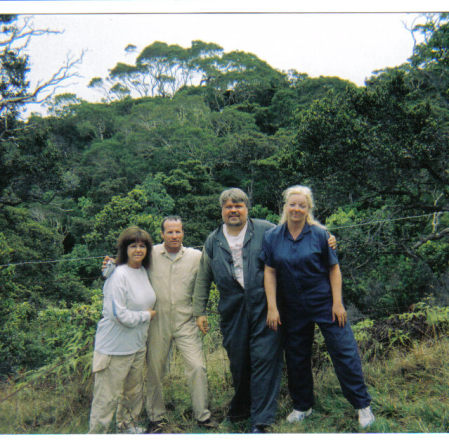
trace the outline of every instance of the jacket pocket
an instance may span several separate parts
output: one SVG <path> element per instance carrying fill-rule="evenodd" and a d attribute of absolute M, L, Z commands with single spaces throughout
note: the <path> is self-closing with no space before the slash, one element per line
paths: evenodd
<path fill-rule="evenodd" d="M 111 359 L 111 355 L 108 355 L 100 353 L 96 351 L 95 350 L 93 355 L 92 372 L 96 373 L 105 369 L 109 366 Z"/>

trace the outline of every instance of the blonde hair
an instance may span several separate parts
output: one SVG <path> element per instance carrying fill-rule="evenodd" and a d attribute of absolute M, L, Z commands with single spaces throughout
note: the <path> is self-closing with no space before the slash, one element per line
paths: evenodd
<path fill-rule="evenodd" d="M 325 229 L 327 228 L 316 220 L 313 215 L 313 210 L 315 207 L 312 193 L 311 189 L 305 186 L 298 185 L 294 185 L 286 189 L 283 193 L 283 199 L 284 203 L 280 221 L 279 220 L 279 224 L 284 224 L 287 220 L 287 202 L 289 198 L 293 195 L 303 195 L 306 199 L 307 204 L 309 212 L 307 216 L 306 221 L 309 225 L 316 225 Z"/>

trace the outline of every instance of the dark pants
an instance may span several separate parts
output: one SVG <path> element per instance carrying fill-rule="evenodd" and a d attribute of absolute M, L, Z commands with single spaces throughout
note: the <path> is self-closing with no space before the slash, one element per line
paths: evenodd
<path fill-rule="evenodd" d="M 221 324 L 223 339 L 223 344 L 228 354 L 235 393 L 231 401 L 228 416 L 232 419 L 241 419 L 251 417 L 252 425 L 261 424 L 267 425 L 274 422 L 277 406 L 277 399 L 280 387 L 282 359 L 282 351 L 279 333 L 274 332 L 267 327 L 265 316 L 256 320 L 251 320 L 247 315 L 243 307 L 238 313 L 233 316 L 232 321 Z"/>
<path fill-rule="evenodd" d="M 360 358 L 356 342 L 350 326 L 348 322 L 344 327 L 339 327 L 337 322 L 331 323 L 318 323 L 322 333 L 344 396 L 356 409 L 364 408 L 370 405 L 371 399 L 366 387 L 363 376 Z M 313 379 L 311 365 L 312 346 L 314 334 L 315 323 L 311 321 L 301 320 L 291 326 L 287 326 L 285 346 L 289 391 L 293 401 L 293 408 L 300 411 L 307 411 L 313 404 Z"/>

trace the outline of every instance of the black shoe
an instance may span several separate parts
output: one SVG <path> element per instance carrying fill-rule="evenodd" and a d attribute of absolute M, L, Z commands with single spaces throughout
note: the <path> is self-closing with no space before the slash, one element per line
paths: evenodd
<path fill-rule="evenodd" d="M 228 415 L 227 418 L 230 422 L 234 423 L 238 423 L 246 420 L 249 419 L 250 415 L 248 414 L 244 414 L 246 415 Z"/>
<path fill-rule="evenodd" d="M 256 434 L 267 433 L 268 427 L 268 425 L 266 425 L 256 424 L 251 427 L 251 433 Z"/>
<path fill-rule="evenodd" d="M 210 418 L 207 419 L 203 421 L 197 421 L 198 426 L 209 429 L 214 429 L 218 427 L 218 423 L 214 420 Z"/>
<path fill-rule="evenodd" d="M 150 423 L 148 425 L 146 433 L 150 434 L 161 433 L 163 432 L 163 429 L 167 422 L 166 420 L 160 420 L 158 421 L 150 421 Z"/>

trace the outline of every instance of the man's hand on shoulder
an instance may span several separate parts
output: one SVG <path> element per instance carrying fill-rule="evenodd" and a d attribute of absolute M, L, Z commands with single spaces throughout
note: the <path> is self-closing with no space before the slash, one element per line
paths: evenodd
<path fill-rule="evenodd" d="M 337 247 L 337 243 L 335 235 L 329 234 L 330 235 L 328 239 L 328 243 L 329 247 L 330 247 L 335 250 Z"/>
<path fill-rule="evenodd" d="M 115 259 L 110 257 L 107 255 L 106 255 L 102 263 L 102 269 L 103 271 L 106 267 L 109 261 L 111 261 L 114 265 L 115 263 Z"/>
<path fill-rule="evenodd" d="M 102 264 L 102 274 L 105 279 L 107 279 L 111 274 L 115 268 L 115 259 L 112 258 L 108 256 L 105 256 L 105 257 Z"/>

